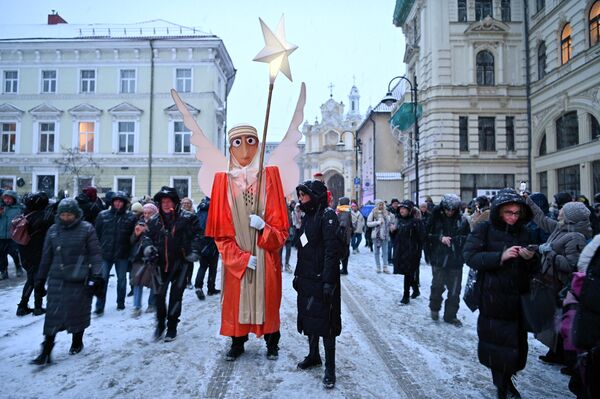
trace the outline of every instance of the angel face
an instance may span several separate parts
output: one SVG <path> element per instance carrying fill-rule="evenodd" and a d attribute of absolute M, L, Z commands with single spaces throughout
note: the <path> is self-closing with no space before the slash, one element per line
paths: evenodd
<path fill-rule="evenodd" d="M 230 146 L 229 150 L 232 157 L 233 156 L 242 167 L 248 166 L 252 161 L 257 153 L 258 147 L 258 140 L 256 136 L 252 135 L 242 135 L 232 139 L 230 142 Z"/>

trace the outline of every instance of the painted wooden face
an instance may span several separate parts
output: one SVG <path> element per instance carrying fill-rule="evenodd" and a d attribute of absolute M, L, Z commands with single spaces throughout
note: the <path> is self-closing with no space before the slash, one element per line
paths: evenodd
<path fill-rule="evenodd" d="M 229 149 L 231 156 L 233 156 L 242 167 L 248 166 L 252 161 L 257 153 L 258 147 L 258 139 L 253 135 L 243 135 L 234 138 L 230 142 L 230 149 Z"/>

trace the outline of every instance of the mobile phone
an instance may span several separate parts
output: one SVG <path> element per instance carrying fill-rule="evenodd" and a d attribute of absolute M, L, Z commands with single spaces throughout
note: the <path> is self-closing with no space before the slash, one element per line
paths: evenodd
<path fill-rule="evenodd" d="M 525 248 L 528 250 L 533 252 L 537 252 L 539 246 L 537 245 L 529 245 Z"/>

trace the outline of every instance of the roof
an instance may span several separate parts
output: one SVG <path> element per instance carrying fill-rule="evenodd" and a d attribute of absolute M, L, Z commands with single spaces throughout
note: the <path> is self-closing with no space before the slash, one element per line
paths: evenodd
<path fill-rule="evenodd" d="M 396 0 L 396 4 L 393 17 L 393 24 L 397 27 L 402 26 L 405 22 L 415 1 L 416 0 Z"/>
<path fill-rule="evenodd" d="M 71 24 L 65 23 L 49 25 L 45 24 L 14 25 L 6 24 L 0 24 L 0 41 L 23 40 L 46 40 L 51 39 L 55 40 L 103 38 L 107 39 L 140 38 L 154 38 L 217 37 L 213 34 L 206 32 L 198 28 L 179 25 L 162 19 L 127 24 Z"/>
<path fill-rule="evenodd" d="M 369 119 L 370 113 L 390 113 L 394 108 L 395 104 L 387 105 L 380 101 L 374 108 L 369 108 L 366 113 L 365 117 L 357 129 L 360 130 L 363 126 Z M 406 90 L 406 85 L 407 83 L 403 80 L 399 80 L 396 84 L 392 89 L 392 96 L 397 100 L 402 98 Z"/>

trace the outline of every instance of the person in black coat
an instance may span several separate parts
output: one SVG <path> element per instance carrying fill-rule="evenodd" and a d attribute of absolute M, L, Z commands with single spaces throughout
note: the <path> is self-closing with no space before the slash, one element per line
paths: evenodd
<path fill-rule="evenodd" d="M 392 244 L 394 248 L 393 253 L 394 274 L 400 274 L 404 275 L 404 293 L 400 303 L 405 304 L 409 304 L 410 300 L 410 288 L 413 287 L 413 298 L 415 298 L 420 294 L 418 286 L 414 285 L 415 275 L 420 265 L 421 253 L 425 238 L 425 231 L 421 220 L 415 217 L 414 203 L 409 200 L 405 200 L 400 203 L 395 219 L 395 223 L 391 227 Z"/>
<path fill-rule="evenodd" d="M 334 210 L 327 206 L 327 188 L 321 181 L 316 180 L 304 182 L 296 188 L 301 209 L 305 213 L 295 241 L 298 252 L 293 287 L 298 292 L 297 303 L 298 310 L 297 327 L 299 332 L 308 336 L 309 344 L 309 354 L 297 365 L 300 370 L 322 365 L 319 350 L 319 337 L 323 337 L 325 353 L 325 371 L 323 383 L 326 388 L 333 388 L 336 380 L 335 371 L 335 338 L 340 335 L 342 327 L 341 322 L 340 262 L 344 249 L 340 238 L 339 223 Z"/>
<path fill-rule="evenodd" d="M 111 208 L 103 211 L 97 216 L 95 226 L 98 238 L 102 247 L 103 270 L 104 280 L 108 283 L 111 269 L 114 264 L 117 276 L 117 310 L 121 310 L 125 309 L 125 300 L 127 285 L 127 279 L 126 274 L 129 267 L 129 260 L 131 249 L 131 243 L 130 238 L 134 230 L 137 220 L 136 216 L 131 212 L 127 210 L 129 202 L 127 194 L 121 191 L 117 191 L 111 198 Z M 96 300 L 96 305 L 95 314 L 100 315 L 104 314 L 105 300 L 105 294 Z M 107 289 L 108 284 L 103 288 Z"/>
<path fill-rule="evenodd" d="M 478 282 L 481 286 L 481 296 L 479 300 L 479 315 L 477 325 L 477 331 L 479 339 L 478 354 L 480 363 L 491 369 L 494 384 L 497 388 L 498 398 L 505 398 L 509 394 L 520 397 L 512 381 L 512 376 L 526 365 L 528 347 L 527 342 L 527 334 L 524 324 L 519 296 L 528 292 L 531 276 L 538 267 L 538 259 L 534 252 L 526 248 L 530 243 L 529 233 L 525 226 L 533 217 L 532 211 L 521 196 L 511 189 L 504 189 L 493 199 L 490 214 L 490 220 L 478 224 L 467 239 L 463 253 L 467 265 L 478 271 Z"/>
<path fill-rule="evenodd" d="M 200 259 L 200 228 L 198 218 L 194 213 L 180 209 L 180 200 L 176 190 L 171 187 L 163 186 L 159 192 L 155 194 L 154 201 L 159 209 L 159 213 L 152 217 L 147 224 L 148 229 L 144 234 L 142 240 L 143 253 L 146 259 L 154 260 L 158 267 L 162 284 L 156 293 L 157 319 L 157 325 L 154 336 L 156 340 L 160 340 L 165 330 L 165 320 L 167 324 L 167 331 L 164 338 L 165 342 L 173 341 L 177 335 L 177 327 L 182 306 L 182 298 L 186 285 L 187 267 Z M 168 312 L 166 302 L 166 294 L 170 285 Z"/>
<path fill-rule="evenodd" d="M 219 254 L 215 241 L 212 237 L 206 237 L 205 232 L 210 204 L 210 197 L 205 197 L 200 203 L 197 208 L 197 213 L 200 231 L 200 264 L 195 281 L 195 291 L 199 300 L 204 300 L 205 296 L 202 289 L 206 272 L 208 269 L 207 290 L 207 294 L 210 296 L 219 294 L 222 291 L 216 288 L 216 279 Z"/>
<path fill-rule="evenodd" d="M 44 314 L 45 310 L 42 306 L 43 297 L 34 294 L 34 308 L 33 310 L 28 307 L 28 303 L 31 295 L 34 290 L 34 280 L 37 273 L 41 259 L 45 236 L 48 230 L 54 221 L 54 214 L 48 205 L 50 200 L 45 192 L 42 191 L 26 196 L 23 201 L 26 207 L 24 214 L 28 221 L 28 231 L 30 238 L 29 244 L 19 247 L 22 264 L 27 273 L 27 279 L 23 289 L 21 300 L 17 307 L 16 316 L 23 316 L 32 313 L 36 316 Z"/>
<path fill-rule="evenodd" d="M 94 225 L 95 225 L 98 214 L 102 211 L 106 209 L 104 203 L 97 195 L 97 188 L 93 186 L 88 186 L 83 189 L 81 193 L 77 196 L 75 198 L 79 206 L 83 213 L 84 220 Z"/>
<path fill-rule="evenodd" d="M 69 353 L 73 355 L 79 353 L 83 348 L 83 332 L 90 324 L 90 318 L 92 297 L 90 289 L 103 286 L 104 281 L 100 275 L 102 268 L 100 245 L 93 226 L 82 220 L 82 212 L 74 199 L 66 198 L 59 203 L 55 224 L 50 227 L 45 238 L 41 260 L 35 283 L 36 295 L 44 296 L 46 280 L 48 284 L 47 293 L 47 308 L 43 331 L 45 338 L 40 355 L 30 363 L 44 365 L 51 362 L 50 356 L 57 333 L 64 330 L 74 335 Z M 76 273 L 78 278 L 73 278 Z"/>
<path fill-rule="evenodd" d="M 462 251 L 466 238 L 470 231 L 469 223 L 460 211 L 461 201 L 460 196 L 453 194 L 445 194 L 442 198 L 439 206 L 434 207 L 430 233 L 430 239 L 433 244 L 433 252 L 431 260 L 432 266 L 432 281 L 429 308 L 430 306 L 432 320 L 438 320 L 442 302 L 444 290 L 448 290 L 447 298 L 445 302 L 443 320 L 458 327 L 463 326 L 456 314 L 459 308 L 462 277 L 462 270 L 464 262 Z"/>

